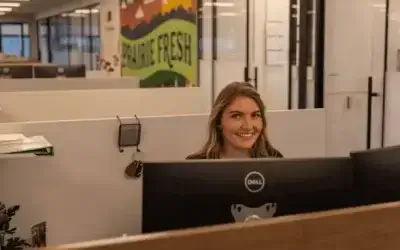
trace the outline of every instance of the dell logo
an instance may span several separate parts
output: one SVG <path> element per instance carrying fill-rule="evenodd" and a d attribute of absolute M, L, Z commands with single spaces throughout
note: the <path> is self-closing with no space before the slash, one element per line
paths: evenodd
<path fill-rule="evenodd" d="M 263 175 L 261 173 L 257 172 L 254 171 L 247 174 L 245 178 L 245 186 L 248 191 L 254 193 L 262 191 L 265 185 L 265 179 Z"/>

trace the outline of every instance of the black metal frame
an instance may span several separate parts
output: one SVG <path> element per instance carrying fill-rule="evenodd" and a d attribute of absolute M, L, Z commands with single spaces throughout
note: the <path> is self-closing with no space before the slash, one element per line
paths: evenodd
<path fill-rule="evenodd" d="M 27 55 L 26 51 L 25 50 L 25 38 L 27 38 L 31 39 L 30 35 L 29 34 L 30 27 L 29 26 L 26 22 L 3 22 L 1 23 L 0 24 L 0 51 L 3 51 L 2 38 L 5 37 L 20 38 L 21 40 L 21 56 L 25 57 L 29 57 L 31 55 Z M 17 34 L 13 35 L 3 34 L 2 31 L 2 26 L 4 25 L 18 25 L 20 30 L 20 34 L 18 36 Z M 24 25 L 28 25 L 28 34 L 24 34 Z"/>
<path fill-rule="evenodd" d="M 50 28 L 54 25 L 52 21 L 55 19 L 55 23 L 60 18 L 62 14 L 60 14 L 53 16 L 47 17 L 38 21 L 38 26 L 43 25 L 47 26 L 47 32 L 46 37 L 47 49 L 46 53 L 48 54 L 48 58 L 49 62 L 54 62 L 54 58 L 52 50 L 54 43 L 52 37 L 60 37 L 56 34 L 52 34 L 52 29 Z M 89 17 L 89 49 L 88 53 L 93 54 L 95 53 L 94 48 L 94 44 L 93 40 L 99 36 L 98 34 L 94 35 L 93 32 L 92 27 L 94 15 L 90 11 L 88 19 Z M 67 27 L 68 25 L 66 37 L 69 41 L 71 37 L 71 18 L 67 16 L 64 17 L 62 17 L 66 22 Z M 71 46 L 68 44 L 67 49 L 68 65 L 71 61 L 71 57 L 70 59 L 71 51 Z M 81 25 L 81 37 L 85 37 L 84 34 L 84 28 L 85 24 L 83 18 L 80 23 Z M 93 63 L 92 57 L 89 62 L 88 69 L 95 69 L 97 64 Z M 92 9 L 98 6 L 98 4 L 86 6 L 78 8 Z M 38 28 L 38 34 L 40 45 L 41 39 L 40 28 Z M 41 50 L 41 46 L 39 46 L 39 52 L 41 58 L 43 54 Z M 81 59 L 82 63 L 84 63 L 83 53 Z M 100 34 L 100 22 L 98 22 L 99 27 L 98 29 Z M 66 12 L 69 13 L 76 9 Z M 41 22 L 44 21 L 44 24 Z"/>
<path fill-rule="evenodd" d="M 316 39 L 315 50 L 316 56 L 315 60 L 314 83 L 315 92 L 314 99 L 314 108 L 324 108 L 324 72 L 325 38 L 325 0 L 316 0 L 316 20 L 315 18 L 316 26 Z"/>
<path fill-rule="evenodd" d="M 388 44 L 389 26 L 389 18 L 390 0 L 386 0 L 385 21 L 384 59 L 383 72 L 383 78 L 382 95 L 381 93 L 382 99 L 382 104 L 381 127 L 381 147 L 385 147 L 385 136 L 386 114 L 386 95 L 387 89 L 386 90 L 387 81 L 387 70 Z M 371 149 L 372 117 L 372 107 L 373 97 L 379 96 L 379 94 L 373 91 L 373 76 L 368 77 L 367 101 L 367 118 L 366 145 L 366 149 Z"/>
<path fill-rule="evenodd" d="M 384 52 L 384 60 L 383 75 L 383 79 L 382 100 L 382 111 L 381 132 L 381 147 L 384 147 L 385 143 L 385 132 L 386 112 L 386 95 L 387 75 L 387 71 L 388 65 L 387 67 L 388 47 L 388 38 L 389 32 L 388 28 L 389 24 L 389 14 L 390 0 L 386 0 L 386 9 L 385 14 L 386 12 L 385 21 L 385 31 Z"/>
<path fill-rule="evenodd" d="M 289 61 L 288 78 L 288 109 L 293 109 L 292 101 L 293 97 L 292 78 L 292 66 L 297 65 L 298 67 L 298 79 L 299 83 L 298 94 L 298 108 L 303 109 L 307 108 L 307 66 L 312 66 L 312 20 L 309 11 L 315 11 L 315 27 L 316 31 L 315 36 L 315 57 L 314 80 L 314 108 L 324 108 L 324 57 L 325 5 L 325 0 L 316 0 L 316 5 L 314 10 L 310 0 L 290 0 L 290 6 L 297 5 L 300 1 L 300 7 L 298 12 L 295 8 L 290 8 L 289 13 L 289 53 L 288 57 Z M 299 50 L 299 59 L 298 66 L 297 63 L 297 24 L 293 15 L 300 15 L 299 35 L 300 39 Z"/>

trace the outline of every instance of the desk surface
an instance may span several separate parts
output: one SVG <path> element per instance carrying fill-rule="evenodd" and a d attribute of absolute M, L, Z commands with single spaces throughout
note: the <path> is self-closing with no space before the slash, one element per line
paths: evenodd
<path fill-rule="evenodd" d="M 116 238 L 90 242 L 58 246 L 50 249 L 85 249 L 98 250 L 102 249 L 117 250 L 126 250 L 130 249 L 139 250 L 219 250 L 223 249 L 236 250 L 263 250 L 267 249 L 282 250 L 372 250 L 380 249 L 391 250 L 400 250 L 400 223 L 396 222 L 400 215 L 400 202 L 354 208 L 344 209 L 326 212 L 291 216 L 270 219 L 262 221 L 209 227 L 187 230 Z"/>

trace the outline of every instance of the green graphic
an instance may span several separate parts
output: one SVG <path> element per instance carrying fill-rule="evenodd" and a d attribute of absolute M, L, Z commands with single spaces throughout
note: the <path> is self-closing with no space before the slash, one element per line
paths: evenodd
<path fill-rule="evenodd" d="M 121 28 L 121 45 L 123 62 L 122 71 L 122 76 L 135 76 L 141 78 L 140 87 L 144 88 L 159 87 L 181 87 L 198 86 L 197 80 L 198 62 L 198 44 L 196 18 L 196 14 L 191 12 L 183 7 L 180 6 L 166 13 L 158 13 L 149 18 L 144 17 L 143 21 L 132 20 L 133 17 L 129 15 L 124 16 L 124 21 Z M 135 6 L 135 13 L 142 10 Z"/>

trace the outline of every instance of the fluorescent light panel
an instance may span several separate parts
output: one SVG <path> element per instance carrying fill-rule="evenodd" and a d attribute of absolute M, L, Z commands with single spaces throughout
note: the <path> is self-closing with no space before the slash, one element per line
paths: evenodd
<path fill-rule="evenodd" d="M 100 11 L 97 9 L 78 9 L 74 11 L 75 13 L 84 14 L 94 13 L 98 13 Z"/>
<path fill-rule="evenodd" d="M 12 11 L 12 8 L 10 7 L 0 7 L 0 12 L 8 12 Z"/>
<path fill-rule="evenodd" d="M 21 3 L 17 2 L 0 2 L 0 7 L 18 7 L 22 4 Z"/>
<path fill-rule="evenodd" d="M 202 5 L 205 6 L 209 6 L 224 7 L 231 7 L 235 6 L 235 4 L 231 2 L 214 2 L 216 3 L 210 2 L 206 2 Z"/>

